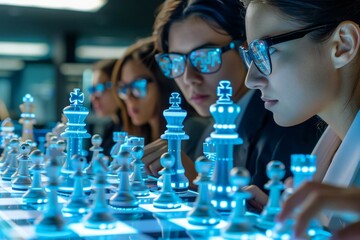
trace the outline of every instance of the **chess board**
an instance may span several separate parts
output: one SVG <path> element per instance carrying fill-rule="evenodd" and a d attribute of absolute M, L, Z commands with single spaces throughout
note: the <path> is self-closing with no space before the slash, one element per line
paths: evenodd
<path fill-rule="evenodd" d="M 188 223 L 186 219 L 186 214 L 191 209 L 197 193 L 190 191 L 180 195 L 184 203 L 181 208 L 170 210 L 153 208 L 152 201 L 157 195 L 158 191 L 156 185 L 156 180 L 151 178 L 146 182 L 151 191 L 150 196 L 144 197 L 140 197 L 140 204 L 138 208 L 130 210 L 110 208 L 114 216 L 119 220 L 115 229 L 105 230 L 98 230 L 85 228 L 81 221 L 81 217 L 77 216 L 68 216 L 64 214 L 65 219 L 69 223 L 68 227 L 72 233 L 65 239 L 99 239 L 100 235 L 104 239 L 202 239 L 206 238 L 211 239 L 222 239 L 221 234 L 221 229 L 225 227 L 227 221 L 223 220 L 217 225 L 212 227 L 200 226 L 195 226 Z M 35 230 L 34 222 L 37 217 L 42 214 L 45 204 L 24 204 L 21 196 L 24 192 L 11 190 L 11 182 L 0 181 L 0 226 L 1 232 L 0 239 L 38 239 Z M 111 186 L 108 190 L 107 199 L 111 197 L 116 190 L 116 179 L 110 179 Z M 68 196 L 62 195 L 58 195 L 59 205 L 64 204 L 67 200 Z M 88 199 L 92 200 L 94 194 L 90 194 Z"/>

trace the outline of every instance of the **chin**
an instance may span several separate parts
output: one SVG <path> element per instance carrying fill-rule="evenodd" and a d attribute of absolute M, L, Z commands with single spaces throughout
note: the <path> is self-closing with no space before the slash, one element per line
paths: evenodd
<path fill-rule="evenodd" d="M 306 119 L 292 118 L 288 116 L 284 117 L 282 117 L 279 115 L 274 114 L 273 117 L 274 117 L 274 121 L 280 126 L 285 127 L 289 127 L 297 125 L 302 123 L 307 120 Z"/>
<path fill-rule="evenodd" d="M 205 109 L 201 108 L 195 108 L 196 112 L 202 117 L 207 117 L 211 116 L 209 109 L 210 108 Z"/>

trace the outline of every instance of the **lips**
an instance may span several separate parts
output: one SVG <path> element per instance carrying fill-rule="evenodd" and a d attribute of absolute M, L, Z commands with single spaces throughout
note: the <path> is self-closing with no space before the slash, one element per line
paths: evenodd
<path fill-rule="evenodd" d="M 200 103 L 208 99 L 209 97 L 209 95 L 201 94 L 194 94 L 190 97 L 190 101 L 197 103 Z"/>
<path fill-rule="evenodd" d="M 265 97 L 261 97 L 261 98 L 264 102 L 264 106 L 267 110 L 268 109 L 274 106 L 278 101 L 279 100 L 275 100 L 270 98 Z"/>
<path fill-rule="evenodd" d="M 139 109 L 135 108 L 128 108 L 128 113 L 131 117 L 132 116 L 136 115 L 140 112 Z"/>

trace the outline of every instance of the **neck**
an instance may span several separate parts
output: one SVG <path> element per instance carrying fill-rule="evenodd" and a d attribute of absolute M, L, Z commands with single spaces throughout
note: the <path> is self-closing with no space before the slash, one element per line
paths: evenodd
<path fill-rule="evenodd" d="M 342 87 L 342 91 L 340 91 L 339 96 L 326 110 L 318 114 L 322 119 L 328 123 L 328 124 L 339 137 L 343 140 L 352 123 L 358 112 L 360 108 L 360 72 L 357 77 L 352 76 L 348 76 L 343 78 L 350 84 L 344 84 Z M 354 79 L 356 80 L 351 83 L 350 79 Z"/>

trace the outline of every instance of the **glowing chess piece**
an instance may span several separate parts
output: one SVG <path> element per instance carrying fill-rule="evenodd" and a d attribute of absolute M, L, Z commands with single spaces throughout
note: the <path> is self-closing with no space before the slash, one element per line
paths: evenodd
<path fill-rule="evenodd" d="M 141 159 L 143 158 L 144 152 L 143 147 L 138 146 L 134 146 L 132 150 L 132 153 L 134 157 L 134 159 L 132 163 L 134 167 L 133 175 L 133 179 L 131 183 L 131 187 L 133 191 L 136 196 L 146 196 L 150 195 L 148 187 L 145 184 L 143 179 L 142 176 L 141 170 L 144 165 L 144 164 Z"/>
<path fill-rule="evenodd" d="M 73 155 L 72 160 L 72 164 L 73 168 L 75 171 L 72 176 L 74 180 L 74 190 L 70 197 L 68 201 L 64 206 L 62 210 L 65 213 L 69 213 L 74 215 L 83 214 L 87 212 L 90 206 L 87 196 L 85 196 L 83 189 L 83 179 L 87 177 L 83 175 L 83 168 L 86 161 L 86 158 L 78 155 Z"/>
<path fill-rule="evenodd" d="M 219 82 L 217 90 L 218 99 L 216 103 L 210 106 L 210 113 L 212 114 L 215 121 L 214 127 L 215 131 L 210 134 L 212 141 L 215 145 L 216 152 L 215 161 L 215 167 L 213 177 L 213 181 L 212 190 L 213 194 L 212 199 L 212 203 L 218 211 L 231 211 L 232 209 L 231 205 L 232 199 L 229 194 L 232 190 L 229 177 L 230 177 L 230 172 L 233 166 L 233 145 L 242 144 L 242 139 L 237 135 L 235 121 L 240 111 L 240 107 L 231 100 L 232 92 L 232 88 L 229 81 L 223 80 Z"/>
<path fill-rule="evenodd" d="M 181 157 L 181 141 L 189 139 L 189 137 L 183 130 L 183 125 L 182 123 L 188 113 L 180 107 L 181 99 L 180 94 L 174 91 L 169 99 L 171 106 L 167 109 L 162 112 L 167 122 L 167 129 L 164 134 L 161 135 L 161 138 L 168 141 L 168 152 L 172 154 L 174 158 L 174 163 L 172 167 L 173 173 L 171 176 L 171 185 L 173 189 L 177 192 L 186 192 L 189 186 L 189 181 L 185 175 L 185 171 L 183 167 Z M 162 188 L 163 182 L 163 177 L 160 177 L 158 181 L 158 186 Z"/>
<path fill-rule="evenodd" d="M 91 139 L 91 142 L 93 146 L 89 150 L 93 152 L 92 157 L 92 158 L 88 166 L 84 170 L 87 176 L 91 179 L 93 179 L 94 175 L 93 168 L 93 163 L 94 159 L 98 158 L 99 153 L 104 150 L 103 149 L 101 146 L 102 142 L 102 138 L 99 134 L 95 134 Z"/>
<path fill-rule="evenodd" d="M 8 154 L 7 153 L 8 160 L 7 158 L 8 163 L 7 167 L 3 173 L 2 175 L 2 179 L 6 181 L 10 181 L 12 176 L 17 170 L 18 166 L 18 162 L 17 158 L 19 154 L 19 147 L 20 143 L 18 139 L 16 138 L 12 138 L 14 139 L 11 139 L 9 144 L 10 150 Z"/>
<path fill-rule="evenodd" d="M 19 107 L 22 113 L 21 112 L 19 123 L 22 124 L 22 134 L 21 141 L 25 141 L 29 139 L 33 141 L 34 141 L 33 130 L 33 126 L 36 122 L 35 119 L 35 115 L 34 110 L 35 112 L 34 103 L 33 105 L 34 100 L 32 96 L 30 94 L 26 94 L 23 98 L 23 102 Z"/>
<path fill-rule="evenodd" d="M 17 190 L 23 191 L 27 191 L 31 185 L 32 181 L 29 171 L 28 165 L 31 160 L 30 161 L 29 157 L 31 146 L 27 143 L 22 143 L 19 149 L 20 153 L 20 157 L 18 159 L 19 163 L 18 174 L 14 179 L 12 182 L 12 189 Z"/>
<path fill-rule="evenodd" d="M 165 153 L 161 155 L 160 160 L 161 165 L 164 169 L 159 172 L 159 174 L 163 176 L 163 186 L 161 190 L 160 195 L 155 198 L 153 202 L 153 206 L 157 208 L 170 209 L 180 208 L 181 206 L 182 201 L 177 195 L 173 189 L 172 186 L 171 181 L 171 177 L 174 173 L 173 166 L 175 162 L 175 160 L 172 154 L 168 153 Z"/>
<path fill-rule="evenodd" d="M 262 229 L 268 229 L 274 227 L 276 223 L 275 219 L 277 215 L 281 210 L 280 202 L 281 192 L 285 187 L 281 180 L 285 175 L 285 167 L 283 163 L 279 161 L 272 161 L 267 164 L 266 172 L 270 180 L 265 185 L 265 189 L 269 190 L 269 197 L 267 205 L 264 208 L 260 216 L 257 220 L 258 222 L 257 226 Z"/>
<path fill-rule="evenodd" d="M 42 164 L 44 160 L 44 156 L 42 152 L 39 150 L 34 150 L 30 155 L 30 159 L 31 159 L 34 165 L 30 168 L 30 172 L 32 172 L 33 176 L 32 184 L 28 191 L 22 196 L 25 203 L 46 203 L 47 201 L 47 194 L 44 187 L 42 186 L 41 173 L 43 170 Z"/>
<path fill-rule="evenodd" d="M 73 155 L 82 155 L 83 151 L 82 145 L 83 143 L 83 138 L 90 138 L 90 134 L 85 130 L 86 123 L 84 122 L 89 112 L 87 108 L 83 106 L 84 98 L 84 94 L 77 87 L 70 94 L 70 106 L 64 107 L 63 112 L 68 120 L 66 129 L 60 136 L 67 139 L 67 158 L 61 170 L 61 174 L 62 180 L 61 184 L 59 188 L 59 192 L 68 193 L 72 193 L 74 189 L 74 179 L 71 178 L 71 174 L 74 173 L 71 163 L 71 159 Z M 91 185 L 90 181 L 84 181 L 83 186 L 85 191 L 91 191 Z"/>
<path fill-rule="evenodd" d="M 231 170 L 230 177 L 232 183 L 236 188 L 235 193 L 234 191 L 233 196 L 235 203 L 235 207 L 234 207 L 228 220 L 228 224 L 223 230 L 222 236 L 226 239 L 257 239 L 254 238 L 257 233 L 253 226 L 252 222 L 248 216 L 246 216 L 246 206 L 245 201 L 251 197 L 251 193 L 242 190 L 243 187 L 249 184 L 250 180 L 250 174 L 245 168 L 237 167 Z"/>
<path fill-rule="evenodd" d="M 221 219 L 220 215 L 216 211 L 212 204 L 211 204 L 209 192 L 210 186 L 212 182 L 208 174 L 212 167 L 212 161 L 201 155 L 195 162 L 196 170 L 198 173 L 198 177 L 192 182 L 198 186 L 198 195 L 193 209 L 188 213 L 187 217 L 189 224 L 200 225 L 215 225 L 219 223 Z"/>

